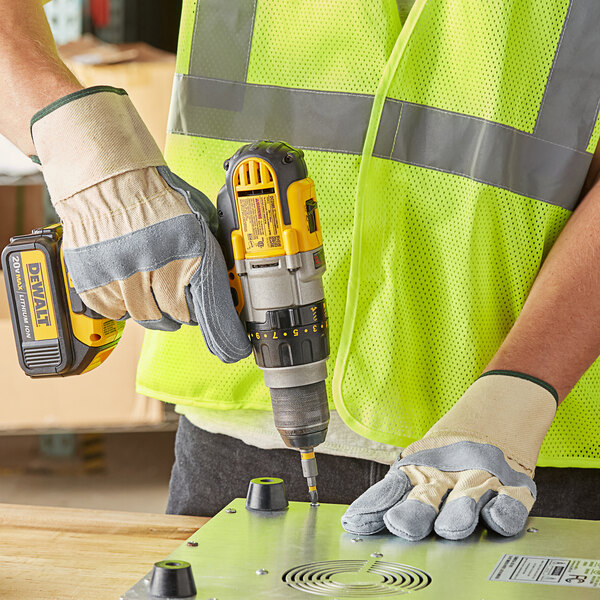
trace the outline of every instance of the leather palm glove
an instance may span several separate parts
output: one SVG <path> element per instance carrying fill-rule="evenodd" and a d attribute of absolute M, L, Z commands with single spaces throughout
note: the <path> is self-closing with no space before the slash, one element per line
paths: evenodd
<path fill-rule="evenodd" d="M 63 247 L 66 264 L 76 290 L 86 305 L 103 316 L 118 320 L 130 317 L 149 329 L 176 330 L 183 324 L 199 324 L 209 350 L 225 362 L 237 361 L 251 353 L 249 340 L 233 305 L 224 258 L 214 235 L 219 227 L 216 209 L 206 196 L 169 171 L 159 149 L 124 90 L 102 85 L 73 93 L 51 104 L 32 118 L 32 136 L 53 204 L 63 223 Z"/>
<path fill-rule="evenodd" d="M 542 442 L 556 412 L 557 398 L 555 390 L 548 384 L 523 374 L 506 371 L 489 371 L 475 381 L 455 405 L 419 440 L 410 445 L 403 451 L 384 478 L 369 489 L 351 504 L 342 518 L 342 525 L 347 532 L 364 535 L 374 534 L 386 528 L 395 535 L 411 541 L 417 541 L 427 536 L 433 530 L 442 537 L 453 540 L 465 538 L 474 531 L 480 515 L 489 528 L 505 536 L 515 535 L 522 530 L 536 497 L 536 487 L 532 478 Z"/>

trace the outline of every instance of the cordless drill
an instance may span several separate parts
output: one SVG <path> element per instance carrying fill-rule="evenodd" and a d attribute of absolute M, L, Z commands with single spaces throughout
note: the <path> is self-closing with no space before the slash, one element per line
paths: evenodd
<path fill-rule="evenodd" d="M 218 206 L 220 221 L 219 240 L 226 258 L 234 302 L 251 338 L 256 361 L 270 390 L 276 427 L 287 446 L 300 450 L 303 474 L 307 477 L 311 501 L 317 503 L 316 479 L 317 471 L 314 448 L 325 440 L 329 418 L 326 388 L 326 361 L 329 355 L 328 326 L 322 283 L 325 261 L 314 183 L 308 176 L 303 153 L 281 142 L 260 141 L 243 147 L 225 163 L 226 183 L 219 193 Z M 29 377 L 69 376 L 89 372 L 98 366 L 109 356 L 121 337 L 125 323 L 105 318 L 86 307 L 76 292 L 67 270 L 62 251 L 62 226 L 54 225 L 12 238 L 1 256 L 20 366 Z"/>
<path fill-rule="evenodd" d="M 329 413 L 325 380 L 327 376 L 326 363 L 329 353 L 328 323 L 322 281 L 325 265 L 322 235 L 314 183 L 308 176 L 302 152 L 282 142 L 261 141 L 241 147 L 224 165 L 227 181 L 218 194 L 217 206 L 220 221 L 219 240 L 225 255 L 234 302 L 250 337 L 256 362 L 263 372 L 265 384 L 270 390 L 275 424 L 285 444 L 300 451 L 303 474 L 307 478 L 310 500 L 314 505 L 318 500 L 316 484 L 317 469 L 314 448 L 325 440 L 329 419 Z"/>

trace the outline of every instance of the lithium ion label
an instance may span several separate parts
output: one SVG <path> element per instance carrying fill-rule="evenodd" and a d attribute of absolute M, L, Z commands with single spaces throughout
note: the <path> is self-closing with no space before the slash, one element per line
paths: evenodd
<path fill-rule="evenodd" d="M 503 555 L 487 579 L 491 581 L 513 582 L 550 585 L 557 585 L 577 587 L 600 588 L 600 560 L 596 559 L 526 556 L 520 555 Z"/>

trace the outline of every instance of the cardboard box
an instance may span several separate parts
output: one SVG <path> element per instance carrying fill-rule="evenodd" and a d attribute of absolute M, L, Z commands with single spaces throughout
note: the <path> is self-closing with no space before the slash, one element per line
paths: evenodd
<path fill-rule="evenodd" d="M 64 61 L 84 86 L 109 85 L 125 89 L 161 149 L 164 149 L 169 108 L 175 65 L 175 55 L 152 47 L 144 43 L 122 44 L 115 45 L 102 42 L 90 35 L 85 35 L 80 39 L 60 47 L 59 51 Z"/>
<path fill-rule="evenodd" d="M 43 198 L 43 189 L 41 185 L 35 186 L 0 186 L 0 251 L 9 243 L 10 237 L 30 233 L 34 229 L 46 224 L 45 210 Z"/>
<path fill-rule="evenodd" d="M 162 402 L 135 393 L 135 374 L 143 336 L 143 328 L 131 320 L 127 323 L 121 341 L 106 361 L 96 369 L 80 376 L 32 379 L 23 373 L 18 362 L 4 283 L 4 274 L 0 271 L 0 353 L 0 430 L 63 429 L 113 428 L 155 425 L 163 422 L 164 412 Z"/>

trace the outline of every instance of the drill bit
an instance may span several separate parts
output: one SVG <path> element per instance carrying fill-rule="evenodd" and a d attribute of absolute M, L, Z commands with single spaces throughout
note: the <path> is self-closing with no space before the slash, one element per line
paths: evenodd
<path fill-rule="evenodd" d="M 318 494 L 316 484 L 316 478 L 318 474 L 317 465 L 314 450 L 313 448 L 300 449 L 301 457 L 301 462 L 303 474 L 307 480 L 310 501 L 312 505 L 318 505 Z"/>

